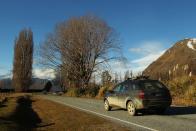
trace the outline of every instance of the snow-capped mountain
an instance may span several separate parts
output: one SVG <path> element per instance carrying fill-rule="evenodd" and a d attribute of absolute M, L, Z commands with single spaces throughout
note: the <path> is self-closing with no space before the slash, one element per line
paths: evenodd
<path fill-rule="evenodd" d="M 144 71 L 145 76 L 146 75 L 148 75 L 152 78 L 159 79 L 163 79 L 163 80 L 167 79 L 171 79 L 177 77 L 179 77 L 185 75 L 192 76 L 196 76 L 196 38 L 191 39 L 189 38 L 190 39 L 185 39 L 178 42 L 174 44 L 174 46 L 169 49 L 161 56 L 155 61 L 148 66 Z"/>

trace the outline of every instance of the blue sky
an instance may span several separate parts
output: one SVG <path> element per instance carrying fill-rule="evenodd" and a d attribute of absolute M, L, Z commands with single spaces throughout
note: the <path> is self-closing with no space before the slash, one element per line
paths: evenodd
<path fill-rule="evenodd" d="M 0 76 L 5 75 L 12 70 L 13 54 L 13 49 L 14 41 L 17 36 L 19 31 L 24 28 L 29 27 L 34 31 L 34 41 L 36 45 L 41 43 L 49 32 L 52 32 L 57 23 L 68 19 L 73 16 L 79 16 L 87 14 L 93 14 L 102 18 L 119 33 L 122 43 L 124 56 L 127 57 L 128 62 L 126 66 L 120 62 L 112 63 L 115 69 L 122 70 L 131 69 L 137 71 L 144 69 L 148 64 L 154 60 L 177 41 L 185 38 L 196 37 L 196 1 L 192 0 L 46 0 L 1 0 L 0 3 Z M 37 75 L 41 71 L 37 69 Z"/>

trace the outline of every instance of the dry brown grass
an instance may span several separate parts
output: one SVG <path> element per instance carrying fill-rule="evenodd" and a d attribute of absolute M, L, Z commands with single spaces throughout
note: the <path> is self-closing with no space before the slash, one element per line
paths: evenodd
<path fill-rule="evenodd" d="M 124 131 L 128 130 L 128 129 L 115 124 L 109 121 L 99 117 L 79 111 L 75 109 L 68 107 L 46 100 L 36 98 L 34 104 L 33 103 L 33 108 L 38 114 L 43 121 L 42 122 L 46 124 L 44 125 L 49 125 L 51 126 L 42 127 L 38 128 L 38 130 L 57 131 L 71 130 L 86 131 L 96 131 L 101 130 L 108 131 L 115 130 Z"/>
<path fill-rule="evenodd" d="M 8 101 L 4 103 L 6 105 L 1 105 L 0 110 L 0 130 L 6 131 L 13 130 L 13 129 L 17 131 L 26 130 L 30 130 L 53 131 L 73 131 L 71 130 L 78 131 L 95 131 L 102 130 L 106 131 L 115 130 L 124 131 L 128 130 L 127 128 L 123 127 L 112 122 L 108 120 L 74 109 L 65 106 L 48 100 L 44 100 L 34 96 L 28 97 L 30 94 L 13 94 L 12 96 L 8 98 Z"/>
<path fill-rule="evenodd" d="M 169 87 L 173 100 L 173 104 L 178 105 L 190 105 L 188 106 L 196 105 L 196 78 L 194 77 L 190 77 L 192 78 L 185 76 L 181 76 L 183 77 L 176 78 L 168 82 L 166 82 L 167 86 Z"/>
<path fill-rule="evenodd" d="M 174 105 L 187 106 L 196 106 L 196 101 L 194 100 L 195 101 L 192 100 L 183 98 L 175 97 L 176 98 L 172 98 L 172 104 Z"/>
<path fill-rule="evenodd" d="M 1 93 L 0 91 L 0 103 L 4 101 L 6 98 L 6 97 L 10 96 L 11 93 Z"/>
<path fill-rule="evenodd" d="M 17 131 L 28 130 L 30 131 L 35 129 L 41 121 L 41 120 L 37 114 L 32 108 L 32 104 L 33 102 L 30 98 L 30 96 L 20 94 L 16 94 L 7 98 L 7 101 L 0 105 L 0 130 L 5 131 L 13 131 L 11 130 Z"/>
<path fill-rule="evenodd" d="M 7 121 L 9 120 L 3 119 L 9 117 L 14 111 L 16 109 L 17 103 L 16 105 L 16 100 L 14 99 L 9 99 L 9 102 L 4 103 L 3 106 L 1 103 L 0 108 L 0 130 L 4 131 L 8 131 L 12 129 L 16 129 L 17 128 L 17 124 L 16 124 L 13 122 Z"/>

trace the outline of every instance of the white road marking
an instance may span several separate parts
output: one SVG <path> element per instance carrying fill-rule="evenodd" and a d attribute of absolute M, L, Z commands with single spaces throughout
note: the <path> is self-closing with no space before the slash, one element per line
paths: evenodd
<path fill-rule="evenodd" d="M 148 127 L 144 126 L 134 123 L 128 121 L 122 120 L 121 119 L 109 116 L 99 113 L 89 110 L 85 109 L 72 105 L 59 101 L 55 100 L 52 100 L 53 101 L 54 101 L 61 104 L 66 105 L 73 108 L 78 109 L 83 111 L 92 113 L 100 116 L 112 119 L 123 122 L 124 123 L 136 126 L 142 128 L 152 131 L 158 131 L 158 130 Z M 51 100 L 51 99 L 49 97 L 49 100 Z"/>

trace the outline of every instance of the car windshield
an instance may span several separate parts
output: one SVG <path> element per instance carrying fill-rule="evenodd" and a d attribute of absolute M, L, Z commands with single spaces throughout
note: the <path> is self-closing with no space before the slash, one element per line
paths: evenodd
<path fill-rule="evenodd" d="M 145 89 L 158 89 L 165 88 L 165 86 L 161 83 L 157 81 L 144 81 L 142 82 L 141 83 L 141 87 Z"/>

